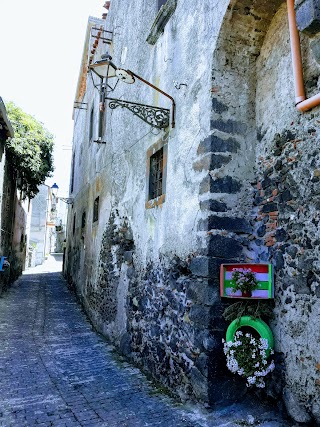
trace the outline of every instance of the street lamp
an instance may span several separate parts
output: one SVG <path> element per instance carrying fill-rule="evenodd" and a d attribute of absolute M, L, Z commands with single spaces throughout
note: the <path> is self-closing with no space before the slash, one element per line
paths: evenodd
<path fill-rule="evenodd" d="M 112 109 L 119 107 L 130 109 L 129 110 L 134 114 L 152 126 L 163 129 L 169 126 L 169 120 L 170 110 L 163 108 L 138 103 L 120 99 L 110 98 L 106 96 L 106 87 L 109 87 L 112 92 L 118 83 L 113 88 L 107 84 L 109 78 L 117 77 L 117 82 L 120 80 L 128 84 L 134 84 L 136 78 L 153 89 L 159 92 L 170 99 L 172 103 L 172 108 L 171 125 L 173 129 L 175 126 L 175 101 L 171 96 L 130 70 L 119 69 L 112 61 L 112 57 L 107 53 L 101 56 L 101 60 L 89 65 L 89 70 L 93 72 L 100 77 L 101 80 L 100 91 L 99 140 L 95 142 L 101 142 L 102 135 L 101 126 L 102 115 L 105 109 L 105 100 L 110 101 L 108 106 Z"/>
<path fill-rule="evenodd" d="M 58 199 L 68 204 L 72 204 L 73 206 L 74 199 L 69 197 L 70 198 L 57 197 L 58 192 L 59 188 L 59 187 L 55 182 L 51 187 L 52 194 Z"/>
<path fill-rule="evenodd" d="M 112 57 L 107 53 L 102 55 L 101 56 L 101 60 L 97 61 L 89 66 L 90 71 L 91 70 L 102 79 L 116 77 L 116 74 L 117 68 L 111 61 Z"/>
<path fill-rule="evenodd" d="M 51 187 L 51 191 L 54 196 L 57 197 L 58 192 L 59 188 L 59 187 L 55 182 Z"/>
<path fill-rule="evenodd" d="M 55 183 L 51 186 L 51 190 L 54 195 L 57 195 L 59 188 L 59 186 Z"/>

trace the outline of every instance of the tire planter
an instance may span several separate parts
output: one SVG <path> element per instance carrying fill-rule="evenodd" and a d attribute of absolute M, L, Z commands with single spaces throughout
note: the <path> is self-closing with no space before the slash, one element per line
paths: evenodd
<path fill-rule="evenodd" d="M 262 320 L 258 319 L 254 319 L 250 316 L 244 316 L 239 319 L 235 319 L 229 326 L 226 333 L 226 342 L 234 341 L 236 331 L 243 327 L 248 327 L 253 329 L 259 334 L 261 338 L 267 339 L 268 343 L 268 350 L 265 351 L 268 357 L 271 351 L 274 347 L 274 341 L 272 332 L 269 326 Z"/>

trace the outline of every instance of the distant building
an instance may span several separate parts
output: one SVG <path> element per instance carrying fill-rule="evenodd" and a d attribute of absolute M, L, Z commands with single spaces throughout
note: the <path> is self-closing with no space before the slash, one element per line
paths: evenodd
<path fill-rule="evenodd" d="M 51 189 L 46 185 L 41 185 L 37 194 L 32 200 L 32 209 L 30 229 L 29 250 L 28 267 L 31 267 L 43 264 L 49 253 L 53 251 L 51 247 L 54 243 L 51 244 L 53 238 L 55 227 L 55 217 L 52 216 L 55 214 L 55 206 L 53 206 Z"/>
<path fill-rule="evenodd" d="M 55 244 L 54 251 L 58 253 L 63 253 L 63 250 L 65 246 L 64 242 L 66 238 L 67 224 L 68 204 L 66 203 L 58 197 L 57 200 L 56 214 L 55 227 Z"/>
<path fill-rule="evenodd" d="M 233 301 L 221 299 L 219 287 L 220 265 L 227 263 L 270 263 L 275 271 L 275 309 L 271 327 L 275 340 L 276 369 L 267 382 L 266 395 L 283 400 L 289 413 L 299 423 L 320 423 L 320 360 L 319 356 L 320 322 L 320 175 L 319 98 L 320 52 L 319 24 L 305 15 L 314 2 L 298 1 L 297 17 L 301 38 L 307 95 L 315 102 L 311 111 L 299 112 L 302 95 L 295 101 L 286 1 L 277 0 L 248 2 L 221 0 L 206 0 L 195 2 L 138 0 L 131 2 L 111 0 L 106 20 L 89 19 L 76 96 L 70 196 L 74 200 L 69 209 L 66 272 L 94 324 L 118 349 L 182 398 L 190 396 L 213 405 L 242 398 L 245 385 L 227 370 L 222 343 L 228 325 L 221 314 Z M 121 73 L 108 79 L 107 86 L 87 68 L 107 52 Z M 149 105 L 170 111 L 148 109 Z M 173 98 L 176 106 L 173 124 Z M 153 121 L 151 127 L 142 118 Z"/>

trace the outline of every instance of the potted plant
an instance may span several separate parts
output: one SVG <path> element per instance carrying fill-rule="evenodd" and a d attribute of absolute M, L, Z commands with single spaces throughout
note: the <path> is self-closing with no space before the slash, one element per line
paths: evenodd
<path fill-rule="evenodd" d="M 223 339 L 224 347 L 224 352 L 226 356 L 228 369 L 232 372 L 246 378 L 246 383 L 247 387 L 254 386 L 261 388 L 265 387 L 264 377 L 269 373 L 273 371 L 275 367 L 273 359 L 268 363 L 268 353 L 273 354 L 273 350 L 268 351 L 268 340 L 264 338 L 255 338 L 251 333 L 238 330 L 235 334 L 235 340 L 227 342 Z"/>
<path fill-rule="evenodd" d="M 252 291 L 258 287 L 258 283 L 254 272 L 249 268 L 233 268 L 232 276 L 232 280 L 231 284 L 233 292 L 241 291 L 243 297 L 252 297 Z"/>

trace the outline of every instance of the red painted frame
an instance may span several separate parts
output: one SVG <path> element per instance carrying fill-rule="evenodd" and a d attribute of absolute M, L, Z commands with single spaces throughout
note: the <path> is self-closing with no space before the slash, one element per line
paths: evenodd
<path fill-rule="evenodd" d="M 221 264 L 220 271 L 220 296 L 224 298 L 257 299 L 270 299 L 274 298 L 274 287 L 273 272 L 273 268 L 272 264 L 237 263 L 233 263 L 231 264 Z M 256 290 L 252 291 L 252 297 L 242 297 L 240 290 L 235 293 L 230 293 L 230 284 L 231 280 L 227 278 L 227 273 L 231 273 L 233 268 L 250 268 L 257 274 L 258 274 L 257 278 L 259 286 Z"/>

